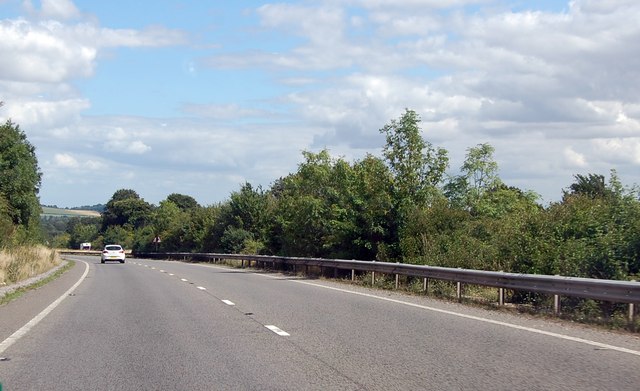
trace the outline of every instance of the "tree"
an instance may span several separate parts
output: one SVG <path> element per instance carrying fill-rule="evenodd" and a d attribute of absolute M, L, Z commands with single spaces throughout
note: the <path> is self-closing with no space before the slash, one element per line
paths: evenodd
<path fill-rule="evenodd" d="M 141 198 L 134 190 L 128 189 L 122 189 L 115 192 L 106 205 L 102 216 L 103 220 L 102 230 L 104 231 L 111 226 L 128 226 L 132 229 L 141 227 L 145 225 L 150 217 L 152 206 Z"/>
<path fill-rule="evenodd" d="M 498 188 L 503 184 L 498 175 L 498 165 L 493 158 L 494 148 L 488 143 L 479 144 L 475 147 L 468 148 L 465 160 L 461 168 L 461 175 L 453 177 L 444 187 L 444 193 L 454 207 L 460 207 L 469 210 L 473 210 L 487 191 Z"/>
<path fill-rule="evenodd" d="M 217 251 L 230 251 L 239 252 L 244 248 L 238 241 L 242 238 L 248 238 L 256 243 L 251 248 L 264 248 L 270 228 L 271 220 L 270 216 L 272 209 L 271 195 L 264 191 L 260 185 L 256 189 L 249 183 L 245 183 L 240 190 L 232 193 L 229 200 L 217 206 L 218 212 L 214 223 L 208 228 L 207 237 L 208 242 L 206 246 L 210 249 Z M 238 234 L 242 231 L 248 234 Z"/>
<path fill-rule="evenodd" d="M 389 169 L 382 160 L 369 154 L 363 159 L 353 164 L 353 177 L 350 193 L 351 198 L 349 210 L 353 212 L 354 224 L 354 229 L 352 233 L 353 253 L 353 258 L 365 260 L 374 259 L 387 261 L 390 252 L 389 245 L 397 242 L 398 224 L 396 209 L 394 209 L 392 189 L 393 178 Z"/>
<path fill-rule="evenodd" d="M 8 120 L 4 125 L 0 126 L 0 198 L 6 202 L 4 209 L 14 225 L 22 227 L 28 231 L 36 227 L 41 209 L 39 202 L 38 195 L 41 182 L 41 174 L 39 170 L 34 147 L 30 144 L 24 132 L 15 124 Z"/>
<path fill-rule="evenodd" d="M 228 224 L 248 231 L 258 238 L 263 237 L 265 232 L 268 209 L 267 200 L 267 196 L 260 185 L 255 189 L 251 184 L 247 182 L 242 186 L 240 190 L 231 194 L 229 202 L 229 211 L 234 221 Z"/>
<path fill-rule="evenodd" d="M 495 150 L 490 144 L 484 143 L 467 149 L 467 155 L 464 163 L 462 167 L 462 171 L 469 180 L 471 188 L 480 193 L 487 189 L 493 188 L 501 182 L 497 174 L 498 170 L 498 165 L 493 158 L 493 154 Z"/>
<path fill-rule="evenodd" d="M 84 242 L 94 242 L 98 237 L 101 224 L 100 219 L 96 218 L 81 218 L 75 217 L 68 220 L 66 230 L 66 232 L 70 235 L 68 244 L 70 248 L 79 248 L 80 244 Z"/>
<path fill-rule="evenodd" d="M 171 193 L 167 198 L 167 200 L 172 202 L 179 208 L 183 211 L 196 208 L 200 206 L 196 200 L 193 197 L 176 193 Z"/>
<path fill-rule="evenodd" d="M 182 226 L 186 212 L 182 210 L 173 202 L 168 199 L 164 201 L 161 201 L 159 207 L 155 208 L 151 214 L 150 222 L 153 229 L 152 238 L 148 238 L 148 242 L 152 242 L 157 237 L 161 238 L 161 248 L 166 251 L 177 251 L 181 249 L 181 234 L 180 230 Z M 155 246 L 159 245 L 156 241 Z"/>
<path fill-rule="evenodd" d="M 285 255 L 340 258 L 345 257 L 353 257 L 354 243 L 358 229 L 355 217 L 356 212 L 353 206 L 353 196 L 354 170 L 344 159 L 332 159 L 327 149 L 317 153 L 303 152 L 305 161 L 299 165 L 298 171 L 277 182 L 272 191 L 275 202 L 274 221 L 269 234 L 278 239 L 271 241 L 270 246 L 278 252 Z"/>
<path fill-rule="evenodd" d="M 435 148 L 421 137 L 419 125 L 421 120 L 415 111 L 406 109 L 405 113 L 397 120 L 392 120 L 379 131 L 386 135 L 386 143 L 383 149 L 383 154 L 394 176 L 394 187 L 398 202 L 402 205 L 414 204 L 419 205 L 427 205 L 438 192 L 437 187 L 441 182 L 448 164 L 447 150 Z"/>
<path fill-rule="evenodd" d="M 563 198 L 566 198 L 572 195 L 585 195 L 592 198 L 601 197 L 606 197 L 612 195 L 612 191 L 607 188 L 604 176 L 597 174 L 588 174 L 587 176 L 578 174 L 574 176 L 576 181 L 569 187 L 570 191 L 564 191 Z"/>

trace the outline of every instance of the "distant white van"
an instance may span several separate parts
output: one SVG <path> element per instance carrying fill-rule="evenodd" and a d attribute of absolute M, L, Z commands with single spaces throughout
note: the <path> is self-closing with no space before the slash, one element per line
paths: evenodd
<path fill-rule="evenodd" d="M 89 242 L 85 243 L 81 243 L 80 248 L 82 250 L 91 250 L 91 243 L 87 243 Z"/>

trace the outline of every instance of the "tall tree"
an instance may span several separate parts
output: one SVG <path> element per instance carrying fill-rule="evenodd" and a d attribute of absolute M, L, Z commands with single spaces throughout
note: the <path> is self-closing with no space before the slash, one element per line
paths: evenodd
<path fill-rule="evenodd" d="M 183 211 L 196 208 L 200 206 L 194 198 L 190 196 L 177 193 L 171 193 L 167 198 L 167 200 L 172 202 L 179 208 Z"/>
<path fill-rule="evenodd" d="M 460 170 L 461 174 L 452 178 L 444 187 L 445 194 L 453 206 L 473 210 L 487 191 L 494 190 L 502 185 L 502 183 L 498 175 L 498 163 L 493 159 L 494 148 L 488 143 L 479 144 L 475 147 L 468 148 L 465 160 Z"/>
<path fill-rule="evenodd" d="M 493 159 L 494 147 L 487 143 L 483 143 L 471 148 L 467 148 L 467 155 L 464 163 L 462 167 L 462 171 L 466 177 L 470 180 L 470 187 L 480 193 L 497 185 L 501 182 L 498 176 L 498 163 Z"/>
<path fill-rule="evenodd" d="M 116 191 L 105 207 L 103 214 L 103 225 L 102 230 L 104 231 L 111 226 L 128 226 L 132 228 L 138 228 L 144 226 L 149 219 L 152 210 L 152 206 L 141 198 L 134 190 L 128 189 L 121 189 Z"/>
<path fill-rule="evenodd" d="M 422 138 L 419 125 L 421 121 L 420 117 L 415 111 L 406 109 L 405 113 L 397 120 L 392 120 L 379 131 L 386 135 L 386 143 L 383 149 L 383 154 L 394 176 L 394 187 L 398 201 L 402 205 L 425 205 L 432 201 L 437 191 L 437 187 L 441 182 L 448 164 L 447 151 L 441 148 L 436 148 Z"/>
<path fill-rule="evenodd" d="M 575 182 L 569 186 L 569 191 L 564 191 L 564 198 L 565 198 L 571 195 L 581 194 L 592 198 L 612 196 L 612 191 L 608 189 L 605 182 L 605 178 L 603 175 L 595 174 L 582 175 L 578 174 L 574 176 Z"/>
<path fill-rule="evenodd" d="M 6 201 L 6 212 L 14 225 L 18 225 L 28 229 L 37 224 L 39 216 L 41 210 L 38 197 L 39 190 L 41 183 L 41 174 L 39 170 L 34 146 L 29 143 L 25 134 L 17 125 L 8 120 L 5 124 L 0 126 L 0 198 Z"/>

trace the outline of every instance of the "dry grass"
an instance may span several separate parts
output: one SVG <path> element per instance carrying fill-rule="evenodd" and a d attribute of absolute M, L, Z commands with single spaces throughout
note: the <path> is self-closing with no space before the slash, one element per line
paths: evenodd
<path fill-rule="evenodd" d="M 61 260 L 59 256 L 54 250 L 41 246 L 33 246 L 29 247 L 19 247 L 0 251 L 0 286 L 11 284 L 36 276 L 43 273 L 60 264 Z"/>

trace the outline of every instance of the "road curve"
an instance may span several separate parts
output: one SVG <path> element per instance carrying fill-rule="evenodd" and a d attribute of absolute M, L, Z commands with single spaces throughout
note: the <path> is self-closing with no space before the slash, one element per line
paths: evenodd
<path fill-rule="evenodd" d="M 640 340 L 634 336 L 599 331 L 447 303 L 391 292 L 375 291 L 349 285 L 198 264 L 130 259 L 124 264 L 100 264 L 98 257 L 71 257 L 89 263 L 88 277 L 38 324 L 0 354 L 0 380 L 5 390 L 63 389 L 68 390 L 372 390 L 418 389 L 495 390 L 637 390 L 640 383 Z M 34 293 L 0 309 L 0 343 L 23 324 L 5 319 L 20 317 L 26 323 L 37 309 L 46 306 L 40 294 L 55 300 L 79 278 L 84 264 L 80 263 L 53 284 L 61 285 L 56 291 Z"/>

